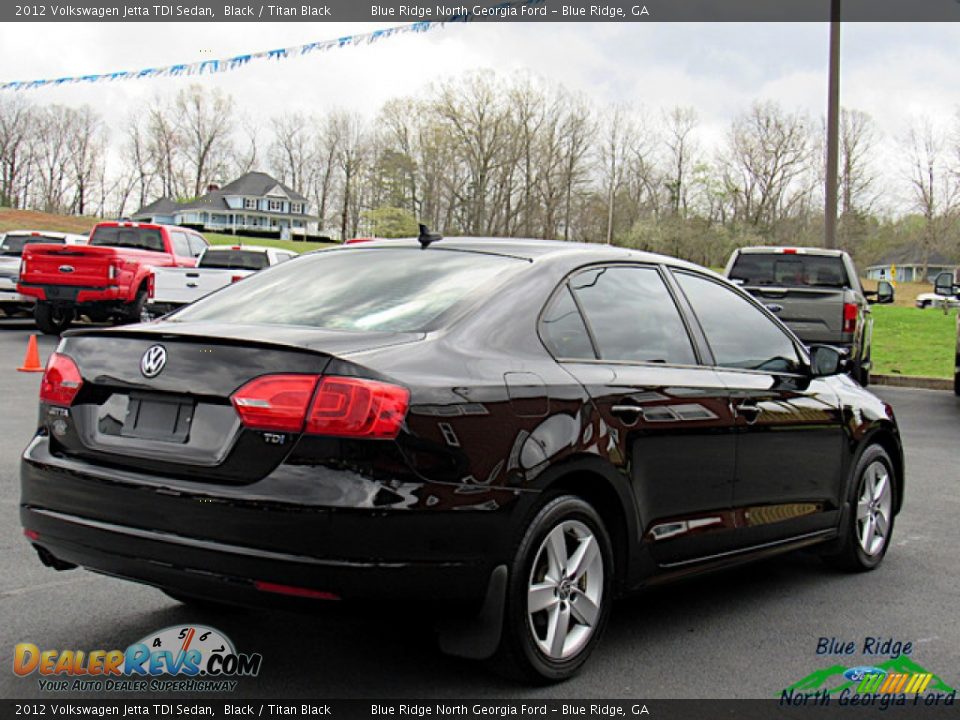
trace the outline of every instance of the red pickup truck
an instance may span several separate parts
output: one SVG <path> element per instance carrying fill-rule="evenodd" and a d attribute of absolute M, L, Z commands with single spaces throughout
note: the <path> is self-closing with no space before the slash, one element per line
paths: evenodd
<path fill-rule="evenodd" d="M 70 245 L 36 244 L 27 246 L 23 254 L 18 289 L 21 294 L 36 298 L 34 315 L 39 329 L 46 334 L 60 334 L 79 316 L 84 315 L 94 322 L 139 322 L 148 294 L 152 267 L 194 267 L 200 254 L 209 244 L 199 233 L 183 227 L 126 222 L 102 222 L 93 228 L 88 245 Z"/>

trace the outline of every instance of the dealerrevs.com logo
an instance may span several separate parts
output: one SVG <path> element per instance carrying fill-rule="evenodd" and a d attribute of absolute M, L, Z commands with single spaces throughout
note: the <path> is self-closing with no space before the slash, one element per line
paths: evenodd
<path fill-rule="evenodd" d="M 162 692 L 206 691 L 221 692 L 235 690 L 240 677 L 256 677 L 262 665 L 262 655 L 258 653 L 239 653 L 226 635 L 212 627 L 197 625 L 169 627 L 149 635 L 121 650 L 105 650 L 41 649 L 34 643 L 20 643 L 15 646 L 13 666 L 14 673 L 22 678 L 37 674 L 40 690 L 55 692 L 71 691 Z"/>

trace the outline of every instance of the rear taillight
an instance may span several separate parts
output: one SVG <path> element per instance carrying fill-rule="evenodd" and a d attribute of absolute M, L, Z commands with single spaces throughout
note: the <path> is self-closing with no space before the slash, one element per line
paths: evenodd
<path fill-rule="evenodd" d="M 396 438 L 399 433 L 409 405 L 409 391 L 405 388 L 381 382 L 358 378 L 324 377 L 321 381 L 307 422 L 306 431 L 310 434 L 391 439 Z"/>
<path fill-rule="evenodd" d="M 303 430 L 310 434 L 343 437 L 380 439 L 394 439 L 399 434 L 409 405 L 409 391 L 403 387 L 363 378 L 323 377 L 308 375 L 267 375 L 248 382 L 232 395 L 231 400 L 245 426 L 251 429 L 296 432 Z"/>
<path fill-rule="evenodd" d="M 112 280 L 116 279 L 118 272 L 117 262 L 111 260 L 108 264 L 108 279 Z"/>
<path fill-rule="evenodd" d="M 858 316 L 858 306 L 853 303 L 845 303 L 843 307 L 843 319 L 842 332 L 847 333 L 851 333 L 855 332 Z"/>
<path fill-rule="evenodd" d="M 254 429 L 287 432 L 298 432 L 302 430 L 308 407 L 316 386 L 318 377 L 311 375 L 267 375 L 253 380 L 244 385 L 231 396 L 231 400 L 245 426 Z"/>
<path fill-rule="evenodd" d="M 153 299 L 155 296 L 155 275 L 151 272 L 147 277 L 147 290 L 148 298 Z"/>
<path fill-rule="evenodd" d="M 82 385 L 82 380 L 78 367 L 70 357 L 54 352 L 49 359 L 41 382 L 40 395 L 40 401 L 50 404 L 65 407 L 71 406 Z"/>
<path fill-rule="evenodd" d="M 243 275 L 233 275 L 231 278 L 231 283 L 235 283 L 241 280 L 246 276 Z"/>

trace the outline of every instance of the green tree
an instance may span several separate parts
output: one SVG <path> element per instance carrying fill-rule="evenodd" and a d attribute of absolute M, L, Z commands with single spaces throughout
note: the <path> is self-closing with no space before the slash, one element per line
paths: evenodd
<path fill-rule="evenodd" d="M 376 237 L 387 238 L 395 238 L 416 236 L 419 230 L 417 221 L 411 213 L 404 209 L 393 207 L 381 207 L 363 212 L 364 219 L 369 224 L 371 231 Z"/>

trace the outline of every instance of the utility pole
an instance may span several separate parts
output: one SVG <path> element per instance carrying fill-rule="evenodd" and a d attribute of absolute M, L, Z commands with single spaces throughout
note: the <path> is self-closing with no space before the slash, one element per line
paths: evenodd
<path fill-rule="evenodd" d="M 838 197 L 838 144 L 840 107 L 839 106 L 839 72 L 841 0 L 831 0 L 831 7 L 829 57 L 828 104 L 827 121 L 827 139 L 824 219 L 825 227 L 825 248 L 836 248 L 837 205 Z"/>

